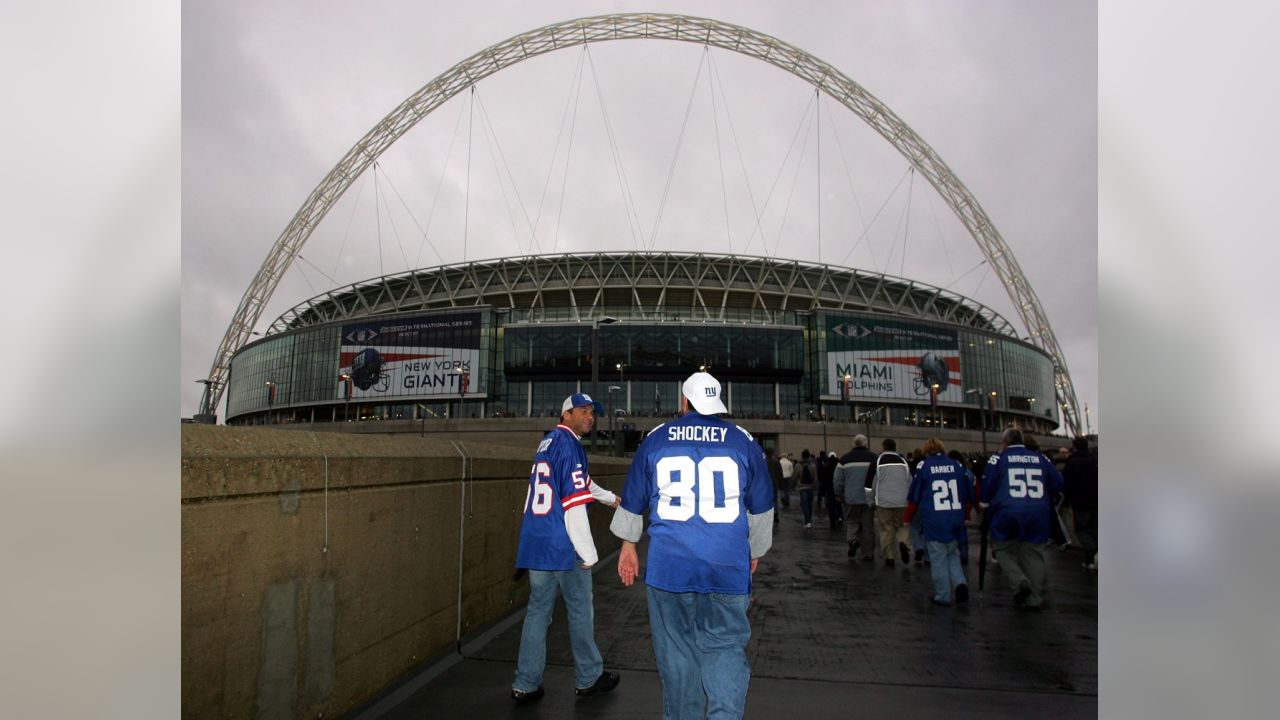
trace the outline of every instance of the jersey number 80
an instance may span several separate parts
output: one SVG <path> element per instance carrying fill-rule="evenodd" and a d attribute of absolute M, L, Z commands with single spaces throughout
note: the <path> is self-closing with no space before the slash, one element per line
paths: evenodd
<path fill-rule="evenodd" d="M 707 523 L 733 523 L 739 516 L 740 481 L 738 465 L 732 458 L 723 456 L 707 456 L 696 463 L 689 456 L 668 456 L 660 459 L 656 465 L 658 493 L 657 515 L 665 520 L 688 521 L 696 512 Z M 717 484 L 723 490 L 723 504 L 718 506 L 716 502 Z"/>

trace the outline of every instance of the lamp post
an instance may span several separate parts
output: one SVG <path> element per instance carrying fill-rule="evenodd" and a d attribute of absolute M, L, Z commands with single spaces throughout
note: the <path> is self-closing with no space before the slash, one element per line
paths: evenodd
<path fill-rule="evenodd" d="M 624 393 L 620 402 L 620 404 L 626 404 L 626 399 L 628 395 L 624 378 L 625 363 L 617 363 L 616 368 L 619 373 L 619 389 Z M 626 408 L 629 412 L 629 408 Z"/>
<path fill-rule="evenodd" d="M 467 392 L 469 384 L 469 374 L 463 367 L 457 367 L 453 370 L 459 376 L 458 380 L 459 396 L 458 419 L 461 420 L 464 415 L 465 392 Z"/>
<path fill-rule="evenodd" d="M 1036 433 L 1036 425 L 1035 421 L 1036 419 L 1034 409 L 1034 404 L 1036 401 L 1036 397 L 1029 397 L 1028 400 L 1029 410 L 1031 414 L 1032 418 L 1031 425 L 1031 431 Z"/>
<path fill-rule="evenodd" d="M 987 446 L 987 424 L 985 416 L 984 407 L 986 400 L 986 396 L 983 389 L 979 388 L 972 388 L 965 391 L 965 395 L 977 394 L 979 404 L 982 445 L 982 451 L 985 459 L 988 451 Z"/>
<path fill-rule="evenodd" d="M 616 323 L 619 319 L 609 316 L 602 316 L 592 320 L 591 345 L 591 396 L 594 401 L 598 395 L 599 367 L 599 344 L 598 340 L 599 332 L 599 326 Z M 597 432 L 593 430 L 590 443 L 591 451 L 595 452 Z"/>
<path fill-rule="evenodd" d="M 276 391 L 276 384 L 271 380 L 267 380 L 265 384 L 267 388 L 268 419 L 266 424 L 273 424 L 272 419 L 272 412 Z"/>
<path fill-rule="evenodd" d="M 845 373 L 843 377 L 842 394 L 848 406 L 850 414 L 850 419 L 851 425 L 855 420 L 854 413 L 854 409 L 852 401 L 851 380 L 851 373 Z"/>
<path fill-rule="evenodd" d="M 617 413 L 617 409 L 613 406 L 612 396 L 615 391 L 622 392 L 624 388 L 612 385 L 607 388 L 608 396 L 607 411 L 609 415 L 609 429 L 611 437 L 611 454 L 617 454 L 617 444 L 615 430 L 615 417 Z"/>
<path fill-rule="evenodd" d="M 940 428 L 941 424 L 939 419 L 938 398 L 939 384 L 933 383 L 930 387 L 931 410 L 933 415 L 933 420 L 935 425 Z"/>
<path fill-rule="evenodd" d="M 352 393 L 351 386 L 351 376 L 344 373 L 338 377 L 343 383 L 344 407 L 344 423 L 349 422 L 349 405 Z"/>

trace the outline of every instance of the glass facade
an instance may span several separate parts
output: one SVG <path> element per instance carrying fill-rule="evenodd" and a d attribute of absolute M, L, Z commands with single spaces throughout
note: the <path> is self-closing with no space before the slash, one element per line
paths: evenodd
<path fill-rule="evenodd" d="M 642 324 L 634 323 L 601 324 L 598 333 L 600 377 L 624 381 L 629 374 L 633 379 L 654 379 L 665 376 L 686 375 L 700 367 L 714 368 L 720 381 L 768 378 L 798 381 L 802 374 L 803 341 L 799 328 L 784 328 L 696 323 Z M 504 329 L 504 373 L 508 380 L 543 378 L 578 378 L 584 372 L 591 377 L 592 325 L 586 323 L 574 325 L 541 324 L 508 326 Z M 618 375 L 618 365 L 622 365 L 622 376 Z"/>
<path fill-rule="evenodd" d="M 938 322 L 884 315 L 822 311 L 775 313 L 767 323 L 648 320 L 633 312 L 629 319 L 599 326 L 599 401 L 628 417 L 671 417 L 679 411 L 680 383 L 690 373 L 704 366 L 722 382 L 725 403 L 735 418 L 848 421 L 974 429 L 1037 420 L 1036 430 L 1047 432 L 1059 424 L 1052 363 L 1039 349 L 1009 336 Z M 331 323 L 272 335 L 242 349 L 231 361 L 226 413 L 230 423 L 429 419 L 452 417 L 558 417 L 564 397 L 575 392 L 591 392 L 592 322 L 540 321 L 556 313 L 495 309 L 486 306 Z M 371 371 L 357 357 L 374 347 L 382 364 Z"/>

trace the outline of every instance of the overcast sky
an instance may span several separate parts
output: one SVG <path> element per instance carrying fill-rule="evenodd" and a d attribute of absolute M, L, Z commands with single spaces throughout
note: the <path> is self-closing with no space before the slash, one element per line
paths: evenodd
<path fill-rule="evenodd" d="M 184 3 L 182 25 L 183 141 L 182 416 L 195 413 L 214 354 L 249 281 L 308 194 L 356 141 L 408 96 L 476 51 L 547 24 L 611 12 L 669 12 L 713 18 L 772 35 L 826 61 L 887 105 L 936 151 L 983 206 L 1035 289 L 1065 354 L 1080 402 L 1089 406 L 1094 431 L 1099 425 L 1097 329 L 1097 16 L 1092 2 L 924 2 L 544 2 L 424 3 L 254 2 Z M 316 293 L 385 273 L 528 252 L 655 249 L 731 252 L 843 264 L 946 286 L 993 308 L 1026 334 L 1004 290 L 950 210 L 892 147 L 848 111 L 795 77 L 757 60 L 684 42 L 622 41 L 562 50 L 506 69 L 440 107 L 382 155 L 377 175 L 366 171 L 322 222 L 268 304 L 256 330 Z"/>

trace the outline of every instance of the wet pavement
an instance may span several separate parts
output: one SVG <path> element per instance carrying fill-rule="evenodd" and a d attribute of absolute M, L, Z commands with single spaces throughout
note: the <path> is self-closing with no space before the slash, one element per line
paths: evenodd
<path fill-rule="evenodd" d="M 776 718 L 795 713 L 827 713 L 829 717 L 880 716 L 962 718 L 1096 718 L 1098 714 L 1097 576 L 1083 569 L 1080 553 L 1047 549 L 1049 584 L 1042 611 L 1017 608 L 998 564 L 988 566 L 984 593 L 977 590 L 978 527 L 971 527 L 969 578 L 972 597 L 967 606 L 933 606 L 929 567 L 848 559 L 843 530 L 829 531 L 825 513 L 815 512 L 815 528 L 804 529 L 795 502 L 781 511 L 773 548 L 755 573 L 748 656 L 752 670 L 746 718 Z M 622 673 L 621 685 L 610 694 L 577 699 L 562 600 L 549 632 L 543 700 L 518 706 L 509 697 L 520 635 L 521 612 L 464 645 L 462 655 L 441 662 L 356 714 L 361 720 L 466 717 L 646 718 L 661 717 L 661 690 L 649 637 L 645 592 L 640 583 L 625 589 L 616 577 L 616 555 L 603 559 L 594 579 L 596 638 L 608 669 Z"/>

